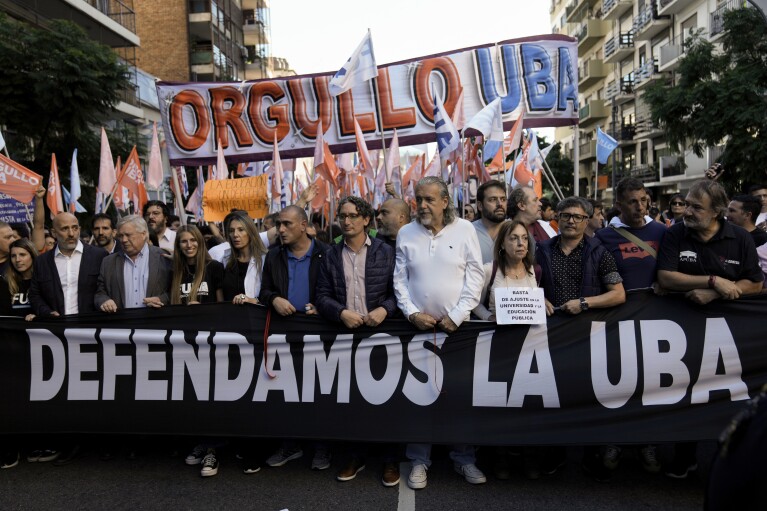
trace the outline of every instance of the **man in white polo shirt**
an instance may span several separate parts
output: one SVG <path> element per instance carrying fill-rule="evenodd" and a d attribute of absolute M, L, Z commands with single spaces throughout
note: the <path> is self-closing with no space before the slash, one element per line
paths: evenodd
<path fill-rule="evenodd" d="M 415 190 L 417 209 L 416 221 L 401 228 L 397 236 L 394 287 L 399 307 L 409 321 L 422 331 L 437 327 L 448 333 L 454 332 L 469 316 L 470 312 L 479 302 L 484 276 L 480 246 L 474 227 L 467 221 L 457 217 L 445 182 L 437 177 L 426 177 L 419 181 Z M 407 483 L 413 489 L 425 488 L 427 481 L 427 470 L 430 464 L 431 444 L 408 444 L 406 454 L 413 464 Z M 469 445 L 454 445 L 450 454 L 455 470 L 471 484 L 486 483 L 485 475 L 475 466 L 475 448 Z"/>

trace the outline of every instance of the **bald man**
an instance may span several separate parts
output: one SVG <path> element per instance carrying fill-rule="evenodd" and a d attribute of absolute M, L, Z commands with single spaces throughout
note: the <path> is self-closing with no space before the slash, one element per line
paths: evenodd
<path fill-rule="evenodd" d="M 33 276 L 29 293 L 30 302 L 36 315 L 44 317 L 91 312 L 95 310 L 93 302 L 96 290 L 101 262 L 109 254 L 101 248 L 83 244 L 80 240 L 80 227 L 77 218 L 69 213 L 61 213 L 53 219 L 52 233 L 57 242 L 56 247 L 44 253 L 35 260 Z"/>
<path fill-rule="evenodd" d="M 377 237 L 395 249 L 397 235 L 400 229 L 411 221 L 411 212 L 410 207 L 404 200 L 397 198 L 392 198 L 385 201 L 381 206 L 377 215 L 378 223 L 378 233 Z"/>

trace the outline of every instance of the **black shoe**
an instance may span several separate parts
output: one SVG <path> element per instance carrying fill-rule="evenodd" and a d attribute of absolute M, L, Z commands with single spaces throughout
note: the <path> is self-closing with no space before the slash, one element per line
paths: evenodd
<path fill-rule="evenodd" d="M 539 479 L 542 475 L 543 452 L 541 447 L 531 447 L 524 450 L 523 459 L 524 473 L 527 478 L 531 480 Z"/>
<path fill-rule="evenodd" d="M 76 445 L 68 451 L 64 453 L 53 462 L 54 466 L 63 466 L 71 463 L 80 456 L 81 450 L 79 445 Z"/>

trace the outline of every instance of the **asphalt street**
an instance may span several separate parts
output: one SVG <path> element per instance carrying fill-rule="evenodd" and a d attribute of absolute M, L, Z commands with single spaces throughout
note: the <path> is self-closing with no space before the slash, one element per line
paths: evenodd
<path fill-rule="evenodd" d="M 122 448 L 111 461 L 101 461 L 95 447 L 86 447 L 82 456 L 67 466 L 22 461 L 17 467 L 0 471 L 0 510 L 48 510 L 61 509 L 84 510 L 214 510 L 223 509 L 284 510 L 380 510 L 419 511 L 524 509 L 529 510 L 571 509 L 576 510 L 702 509 L 709 463 L 703 462 L 698 472 L 684 480 L 672 480 L 660 474 L 645 473 L 632 453 L 626 450 L 619 468 L 608 483 L 596 482 L 582 471 L 580 464 L 582 449 L 568 448 L 568 464 L 556 474 L 532 481 L 525 479 L 517 462 L 511 479 L 503 482 L 491 476 L 490 448 L 481 449 L 478 464 L 488 475 L 488 483 L 472 487 L 455 473 L 444 448 L 435 448 L 427 488 L 413 492 L 404 484 L 408 465 L 403 463 L 402 482 L 399 487 L 385 488 L 380 483 L 381 460 L 373 457 L 355 480 L 344 483 L 335 481 L 335 473 L 342 464 L 337 455 L 330 470 L 318 472 L 310 469 L 311 453 L 280 468 L 263 467 L 259 473 L 243 475 L 233 447 L 219 450 L 220 469 L 217 476 L 202 478 L 198 466 L 186 466 L 178 442 L 166 439 L 155 439 L 142 442 L 135 458 L 129 459 L 127 451 Z M 713 445 L 704 444 L 699 447 L 699 458 L 707 460 L 713 453 Z M 661 460 L 667 461 L 671 453 L 667 445 L 660 449 Z"/>

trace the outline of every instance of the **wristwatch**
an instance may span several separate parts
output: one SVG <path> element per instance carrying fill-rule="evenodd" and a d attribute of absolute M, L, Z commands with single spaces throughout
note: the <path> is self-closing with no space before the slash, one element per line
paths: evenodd
<path fill-rule="evenodd" d="M 585 298 L 584 297 L 580 297 L 580 307 L 582 311 L 585 311 L 589 309 L 589 305 Z"/>

